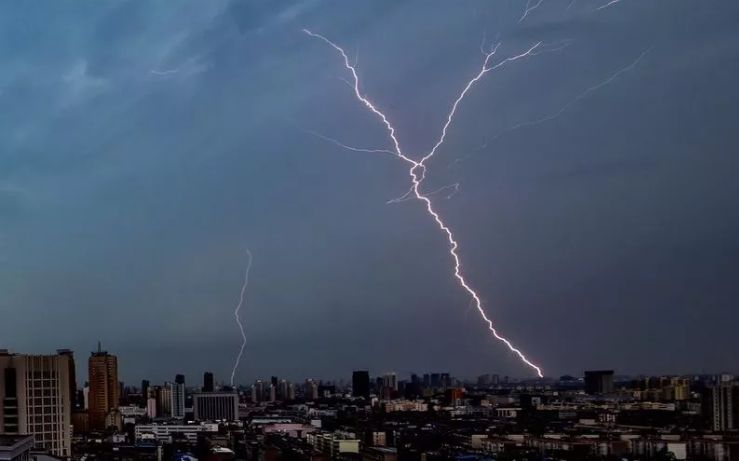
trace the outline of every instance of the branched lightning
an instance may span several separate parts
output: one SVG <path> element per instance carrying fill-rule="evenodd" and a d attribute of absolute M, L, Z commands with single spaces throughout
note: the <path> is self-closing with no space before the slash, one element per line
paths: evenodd
<path fill-rule="evenodd" d="M 492 139 L 496 139 L 506 133 L 517 130 L 521 128 L 538 125 L 552 120 L 560 116 L 580 101 L 586 98 L 599 89 L 611 83 L 623 74 L 634 69 L 640 62 L 651 50 L 651 47 L 640 54 L 633 62 L 610 75 L 609 77 L 595 85 L 588 88 L 572 99 L 555 112 L 547 116 L 534 120 L 519 123 L 498 134 Z"/>
<path fill-rule="evenodd" d="M 244 276 L 243 283 L 241 288 L 239 300 L 234 312 L 234 316 L 242 337 L 242 342 L 233 367 L 230 380 L 231 387 L 234 387 L 235 378 L 235 374 L 240 363 L 246 344 L 247 339 L 245 329 L 240 318 L 240 311 L 245 301 L 245 294 L 249 280 L 249 275 L 252 264 L 252 254 L 250 250 L 246 248 L 246 252 L 248 256 L 248 261 Z"/>
<path fill-rule="evenodd" d="M 495 338 L 504 343 L 510 351 L 517 355 L 520 360 L 533 369 L 539 377 L 543 377 L 541 368 L 531 361 L 506 338 L 500 335 L 494 326 L 492 321 L 486 314 L 479 296 L 462 274 L 460 258 L 458 254 L 459 245 L 450 229 L 444 222 L 439 214 L 434 208 L 428 194 L 424 194 L 420 191 L 420 187 L 425 177 L 427 167 L 425 162 L 434 156 L 445 140 L 447 132 L 459 105 L 469 91 L 486 73 L 499 68 L 509 63 L 531 55 L 541 46 L 543 42 L 538 42 L 524 52 L 491 65 L 490 61 L 497 51 L 499 44 L 493 47 L 490 52 L 484 53 L 485 57 L 480 70 L 465 86 L 452 105 L 441 131 L 440 137 L 429 152 L 417 161 L 405 154 L 402 150 L 396 134 L 396 130 L 384 113 L 373 104 L 361 91 L 358 73 L 345 52 L 341 47 L 322 35 L 303 29 L 304 33 L 326 43 L 341 55 L 346 69 L 352 76 L 352 89 L 357 99 L 370 111 L 376 115 L 385 126 L 394 147 L 394 152 L 397 157 L 409 164 L 409 175 L 411 182 L 411 193 L 414 198 L 423 202 L 425 208 L 447 239 L 450 255 L 454 264 L 453 274 L 461 286 L 469 295 L 476 308 Z M 522 19 L 533 9 L 537 7 L 544 0 L 540 0 L 532 9 L 527 3 L 527 11 Z"/>
<path fill-rule="evenodd" d="M 532 0 L 527 0 L 525 10 L 518 22 L 520 23 L 524 21 L 529 14 L 540 6 L 544 0 L 539 0 L 534 4 L 532 4 Z"/>

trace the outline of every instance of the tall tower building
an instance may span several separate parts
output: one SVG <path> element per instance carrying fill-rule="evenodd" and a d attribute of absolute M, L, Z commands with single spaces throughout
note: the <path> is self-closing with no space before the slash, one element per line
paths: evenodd
<path fill-rule="evenodd" d="M 739 388 L 731 375 L 722 375 L 716 377 L 715 382 L 711 388 L 711 407 L 712 425 L 714 431 L 731 431 L 739 427 Z"/>
<path fill-rule="evenodd" d="M 172 417 L 172 384 L 168 382 L 164 382 L 164 386 L 158 386 L 156 389 L 156 412 L 158 417 Z"/>
<path fill-rule="evenodd" d="M 213 373 L 209 372 L 205 372 L 204 374 L 203 381 L 203 389 L 202 387 L 203 392 L 214 392 L 215 390 L 214 381 L 214 377 Z"/>
<path fill-rule="evenodd" d="M 369 374 L 368 370 L 361 370 L 359 371 L 354 371 L 352 375 L 352 395 L 355 397 L 363 397 L 367 399 L 369 398 L 370 391 Z"/>
<path fill-rule="evenodd" d="M 98 351 L 92 353 L 88 361 L 89 383 L 89 420 L 91 429 L 105 429 L 106 425 L 106 417 L 117 412 L 119 404 L 119 394 L 118 371 L 117 357 L 102 350 L 100 344 L 98 344 Z"/>
<path fill-rule="evenodd" d="M 184 419 L 185 413 L 185 379 L 184 375 L 178 374 L 175 379 L 175 383 L 172 387 L 172 402 L 171 406 L 173 418 Z"/>
<path fill-rule="evenodd" d="M 71 415 L 70 356 L 65 353 L 54 355 L 24 355 L 10 354 L 5 350 L 0 350 L 0 432 L 12 435 L 23 434 L 33 434 L 35 446 L 48 450 L 56 456 L 68 458 L 71 454 Z"/>

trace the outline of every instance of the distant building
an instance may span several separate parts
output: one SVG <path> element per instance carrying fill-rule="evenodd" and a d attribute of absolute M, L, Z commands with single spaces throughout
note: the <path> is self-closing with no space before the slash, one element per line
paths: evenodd
<path fill-rule="evenodd" d="M 185 413 L 185 379 L 184 375 L 178 374 L 175 379 L 175 383 L 173 384 L 171 396 L 172 400 L 171 407 L 171 413 L 173 418 L 180 419 L 184 419 Z"/>
<path fill-rule="evenodd" d="M 163 386 L 158 386 L 155 388 L 156 402 L 156 409 L 157 417 L 164 418 L 172 417 L 172 384 L 166 381 Z"/>
<path fill-rule="evenodd" d="M 214 392 L 210 393 L 199 393 L 193 394 L 193 403 L 194 419 L 198 421 L 214 421 L 219 420 L 234 421 L 238 419 L 238 394 L 225 392 Z"/>
<path fill-rule="evenodd" d="M 305 388 L 305 400 L 312 401 L 318 399 L 319 396 L 318 391 L 318 384 L 312 379 L 306 379 Z"/>
<path fill-rule="evenodd" d="M 203 378 L 203 384 L 202 391 L 205 392 L 215 392 L 214 377 L 213 373 L 209 372 L 205 372 Z"/>
<path fill-rule="evenodd" d="M 585 393 L 590 395 L 614 393 L 614 383 L 613 378 L 614 374 L 614 370 L 596 370 L 594 371 L 585 371 L 584 375 L 585 387 Z"/>
<path fill-rule="evenodd" d="M 369 372 L 366 370 L 361 370 L 359 371 L 354 371 L 352 375 L 352 395 L 355 397 L 363 397 L 369 400 L 370 390 L 370 383 Z"/>
<path fill-rule="evenodd" d="M 739 428 L 739 415 L 737 414 L 739 405 L 739 388 L 731 375 L 725 375 L 715 377 L 715 381 L 710 390 L 711 402 L 711 407 L 712 427 L 714 431 L 731 431 Z"/>
<path fill-rule="evenodd" d="M 11 354 L 3 349 L 0 353 L 0 433 L 9 436 L 32 435 L 37 448 L 48 450 L 55 456 L 66 457 L 71 456 L 71 415 L 70 362 L 70 354 L 65 353 L 54 355 L 29 355 Z M 15 447 L 16 442 L 12 442 L 10 448 Z"/>
<path fill-rule="evenodd" d="M 89 381 L 89 421 L 91 430 L 99 430 L 106 428 L 106 417 L 112 412 L 116 411 L 119 404 L 119 390 L 117 357 L 101 350 L 100 344 L 97 352 L 92 353 L 88 361 Z"/>
<path fill-rule="evenodd" d="M 396 373 L 392 372 L 390 373 L 386 373 L 383 378 L 383 387 L 389 389 L 393 391 L 398 391 L 398 384 L 397 377 Z"/>
<path fill-rule="evenodd" d="M 152 424 L 148 425 L 135 425 L 135 437 L 136 441 L 154 440 L 165 443 L 171 443 L 174 435 L 184 436 L 188 441 L 193 443 L 197 441 L 199 433 L 209 433 L 213 434 L 218 433 L 219 428 L 218 424 L 198 424 L 182 425 L 160 424 Z"/>

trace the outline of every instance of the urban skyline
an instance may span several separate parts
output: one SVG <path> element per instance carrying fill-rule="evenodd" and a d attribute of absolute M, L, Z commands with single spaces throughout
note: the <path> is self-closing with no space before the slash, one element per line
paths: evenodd
<path fill-rule="evenodd" d="M 560 460 L 619 459 L 731 461 L 739 452 L 739 379 L 732 374 L 624 377 L 609 369 L 586 370 L 580 375 L 546 379 L 517 380 L 489 373 L 463 381 L 446 372 L 403 375 L 392 372 L 372 373 L 367 370 L 354 370 L 349 381 L 329 382 L 309 378 L 297 383 L 274 375 L 234 389 L 224 384 L 215 386 L 212 372 L 203 372 L 200 383 L 181 374 L 162 384 L 143 379 L 140 387 L 110 380 L 118 376 L 118 358 L 100 346 L 88 358 L 89 382 L 79 387 L 74 372 L 74 353 L 66 348 L 49 355 L 28 355 L 0 349 L 0 457 L 13 460 L 84 459 L 93 456 L 103 459 L 171 460 L 200 457 L 217 460 L 247 460 L 288 458 L 307 461 L 349 460 L 478 460 L 510 456 L 555 456 Z"/>

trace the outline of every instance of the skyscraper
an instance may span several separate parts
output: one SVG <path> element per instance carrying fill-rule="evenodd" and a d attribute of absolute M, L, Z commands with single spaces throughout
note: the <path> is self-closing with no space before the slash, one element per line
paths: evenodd
<path fill-rule="evenodd" d="M 89 392 L 89 420 L 91 429 L 104 429 L 106 426 L 106 418 L 117 411 L 119 403 L 119 391 L 117 357 L 102 350 L 99 343 L 97 352 L 93 352 L 88 362 L 89 380 L 90 391 Z"/>
<path fill-rule="evenodd" d="M 366 370 L 359 370 L 353 372 L 352 377 L 352 395 L 355 397 L 363 397 L 368 399 L 370 394 L 370 383 L 369 372 Z"/>
<path fill-rule="evenodd" d="M 66 353 L 42 356 L 9 354 L 6 350 L 0 350 L 0 433 L 12 434 L 30 434 L 34 436 L 35 446 L 48 450 L 56 456 L 67 457 L 71 456 L 71 416 L 70 363 L 70 355 Z"/>
<path fill-rule="evenodd" d="M 711 388 L 711 406 L 712 426 L 714 431 L 731 431 L 736 429 L 739 425 L 739 388 L 731 376 L 727 375 L 716 376 L 713 386 Z"/>
<path fill-rule="evenodd" d="M 202 387 L 203 392 L 214 392 L 215 388 L 214 383 L 214 377 L 213 373 L 209 372 L 205 372 L 204 374 L 203 381 L 203 389 Z"/>
<path fill-rule="evenodd" d="M 175 382 L 172 388 L 172 402 L 171 406 L 173 418 L 183 419 L 185 414 L 185 379 L 184 375 L 178 374 L 175 379 Z"/>

